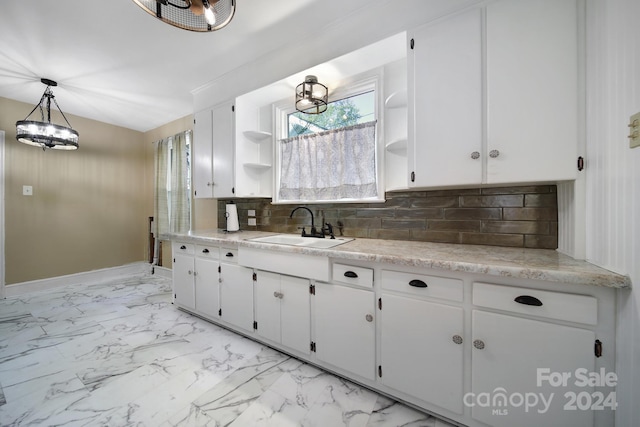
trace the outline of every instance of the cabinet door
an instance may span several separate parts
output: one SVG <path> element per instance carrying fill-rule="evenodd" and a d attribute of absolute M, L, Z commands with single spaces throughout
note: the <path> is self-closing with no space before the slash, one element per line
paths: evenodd
<path fill-rule="evenodd" d="M 409 182 L 412 187 L 479 184 L 482 178 L 482 168 L 481 149 L 483 129 L 482 122 L 482 45 L 481 10 L 474 9 L 441 22 L 421 28 L 411 35 L 415 44 L 408 57 L 409 85 L 409 170 L 415 172 Z"/>
<path fill-rule="evenodd" d="M 193 176 L 194 198 L 213 198 L 213 166 L 212 117 L 211 109 L 195 113 L 194 118 L 193 147 L 191 149 L 193 157 Z"/>
<path fill-rule="evenodd" d="M 175 303 L 189 309 L 195 309 L 194 269 L 194 257 L 176 254 L 173 259 L 173 281 L 174 299 Z"/>
<path fill-rule="evenodd" d="M 577 6 L 575 0 L 539 0 L 533 1 L 517 0 L 503 1 L 488 3 L 486 11 L 487 67 L 487 150 L 490 155 L 487 160 L 487 183 L 499 183 L 564 180 L 576 178 L 577 140 L 577 68 Z"/>
<path fill-rule="evenodd" d="M 462 342 L 464 313 L 462 308 L 419 300 L 414 297 L 409 298 L 384 293 L 382 297 L 381 324 L 381 349 L 382 383 L 397 390 L 459 414 L 463 413 L 463 347 Z"/>
<path fill-rule="evenodd" d="M 221 313 L 221 318 L 235 326 L 249 331 L 253 331 L 253 322 L 254 318 L 253 307 L 253 270 L 248 268 L 232 264 L 220 263 L 221 271 L 220 275 L 221 279 L 220 299 Z"/>
<path fill-rule="evenodd" d="M 318 283 L 315 288 L 315 332 L 316 354 L 318 359 L 355 374 L 373 380 L 375 379 L 375 323 L 373 319 L 375 312 L 374 296 L 373 292 L 338 285 Z"/>
<path fill-rule="evenodd" d="M 474 310 L 472 317 L 474 347 L 472 353 L 472 393 L 476 398 L 481 393 L 487 393 L 492 399 L 499 394 L 504 394 L 508 398 L 514 394 L 543 396 L 548 400 L 552 398 L 550 407 L 543 414 L 544 406 L 541 402 L 526 411 L 524 405 L 516 407 L 508 404 L 501 406 L 475 404 L 472 409 L 472 417 L 495 427 L 537 427 L 543 425 L 586 427 L 593 426 L 593 412 L 589 410 L 565 410 L 563 406 L 569 402 L 566 392 L 586 392 L 592 397 L 593 387 L 577 387 L 575 373 L 577 368 L 584 368 L 590 373 L 594 371 L 595 365 L 594 347 L 595 335 L 592 331 L 504 315 Z M 553 387 L 547 380 L 538 385 L 538 369 L 546 369 L 551 373 L 570 373 L 566 387 L 561 386 Z M 472 398 L 470 403 L 478 403 Z"/>
<path fill-rule="evenodd" d="M 219 303 L 219 285 L 218 260 L 214 260 L 199 258 L 195 258 L 195 273 L 196 271 L 195 282 L 196 309 L 200 312 L 212 317 L 218 317 Z"/>
<path fill-rule="evenodd" d="M 213 198 L 234 197 L 234 131 L 234 107 L 233 102 L 227 102 L 213 108 L 212 113 L 212 130 L 213 152 Z"/>
<path fill-rule="evenodd" d="M 281 330 L 281 343 L 286 346 L 306 354 L 310 352 L 309 346 L 311 341 L 310 332 L 310 303 L 309 280 L 287 276 L 281 276 L 281 294 L 282 294 L 280 310 Z"/>
<path fill-rule="evenodd" d="M 265 338 L 273 341 L 279 343 L 281 342 L 281 332 L 280 300 L 278 297 L 280 293 L 280 275 L 274 273 L 259 271 L 257 274 L 257 279 L 255 283 L 255 317 L 258 325 L 257 334 Z"/>

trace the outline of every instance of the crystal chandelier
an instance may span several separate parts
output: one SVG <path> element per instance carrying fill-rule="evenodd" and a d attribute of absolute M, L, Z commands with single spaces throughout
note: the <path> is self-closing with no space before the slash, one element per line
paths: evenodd
<path fill-rule="evenodd" d="M 43 149 L 49 148 L 59 150 L 74 150 L 78 148 L 78 132 L 72 129 L 66 117 L 60 108 L 50 87 L 58 86 L 56 82 L 42 77 L 41 82 L 47 86 L 39 102 L 27 116 L 24 120 L 16 121 L 16 137 L 18 141 L 30 145 L 40 147 Z M 68 127 L 51 123 L 51 102 L 52 100 L 64 119 Z M 28 119 L 38 107 L 40 109 L 41 121 L 31 120 Z M 46 112 L 46 122 L 45 119 L 45 110 Z"/>

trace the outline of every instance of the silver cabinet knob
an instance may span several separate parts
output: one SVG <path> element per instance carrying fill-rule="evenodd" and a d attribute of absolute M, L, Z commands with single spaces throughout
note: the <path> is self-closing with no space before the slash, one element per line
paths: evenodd
<path fill-rule="evenodd" d="M 454 335 L 452 338 L 453 342 L 458 345 L 463 343 L 463 338 L 459 335 Z"/>
<path fill-rule="evenodd" d="M 372 322 L 373 320 L 373 316 L 371 314 L 367 314 L 365 317 L 366 321 L 368 322 Z"/>
<path fill-rule="evenodd" d="M 193 274 L 192 270 L 188 270 L 188 275 L 192 275 Z"/>
<path fill-rule="evenodd" d="M 485 343 L 481 340 L 474 340 L 473 342 L 473 346 L 477 349 L 481 350 L 485 348 Z"/>
<path fill-rule="evenodd" d="M 277 292 L 274 292 L 274 297 L 281 299 L 283 298 L 283 293 L 279 292 L 275 291 Z"/>
<path fill-rule="evenodd" d="M 489 156 L 492 158 L 497 158 L 500 154 L 499 150 L 492 150 L 489 152 Z"/>
<path fill-rule="evenodd" d="M 471 158 L 475 160 L 480 158 L 480 153 L 477 151 L 475 151 L 471 153 Z"/>

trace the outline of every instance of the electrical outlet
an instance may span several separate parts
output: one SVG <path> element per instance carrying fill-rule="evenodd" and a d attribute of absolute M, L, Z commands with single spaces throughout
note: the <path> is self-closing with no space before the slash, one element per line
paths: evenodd
<path fill-rule="evenodd" d="M 23 185 L 23 195 L 26 196 L 32 196 L 33 194 L 33 186 Z"/>
<path fill-rule="evenodd" d="M 635 114 L 630 117 L 630 121 L 628 126 L 629 128 L 629 144 L 630 148 L 640 147 L 640 112 Z"/>
<path fill-rule="evenodd" d="M 248 225 L 251 226 L 256 226 L 256 218 L 248 218 Z"/>
<path fill-rule="evenodd" d="M 248 210 L 248 216 L 250 217 L 254 217 L 256 216 L 256 212 L 257 211 L 249 209 L 251 210 Z"/>

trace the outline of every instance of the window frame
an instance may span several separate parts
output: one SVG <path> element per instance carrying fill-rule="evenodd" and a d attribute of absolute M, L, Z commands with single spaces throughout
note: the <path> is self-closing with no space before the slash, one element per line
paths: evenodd
<path fill-rule="evenodd" d="M 357 199 L 317 200 L 282 200 L 279 197 L 281 160 L 280 140 L 288 138 L 288 115 L 296 111 L 294 105 L 289 98 L 272 104 L 274 122 L 273 127 L 275 135 L 275 143 L 273 148 L 275 161 L 274 166 L 273 193 L 272 204 L 316 204 L 339 203 L 381 203 L 385 201 L 384 182 L 384 114 L 383 67 L 371 71 L 343 81 L 335 88 L 329 90 L 329 103 L 368 92 L 374 90 L 374 118 L 377 122 L 376 131 L 376 148 L 375 152 L 377 197 L 373 198 Z"/>

